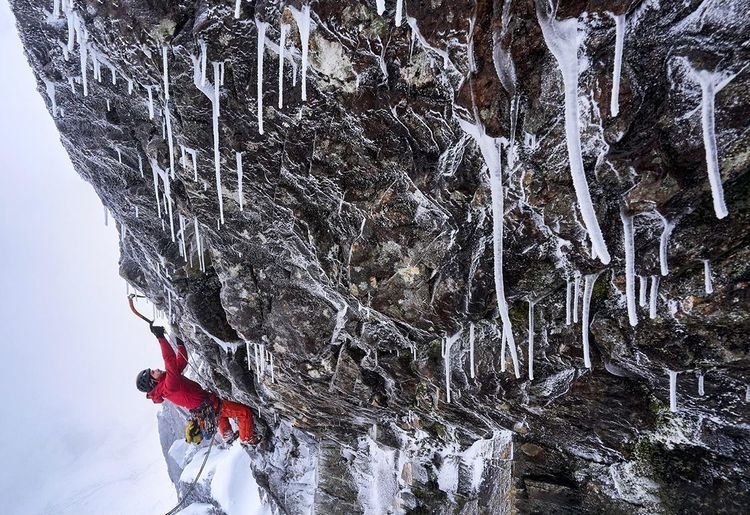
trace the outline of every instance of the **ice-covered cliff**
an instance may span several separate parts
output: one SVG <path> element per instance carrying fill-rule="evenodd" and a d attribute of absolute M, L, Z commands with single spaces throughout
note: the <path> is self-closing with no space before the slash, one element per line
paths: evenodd
<path fill-rule="evenodd" d="M 251 458 L 258 483 L 275 509 L 290 513 L 693 512 L 740 512 L 750 501 L 750 385 L 747 337 L 750 321 L 749 32 L 747 0 L 535 0 L 194 1 L 12 0 L 21 38 L 72 163 L 94 187 L 121 233 L 121 275 L 156 304 L 187 342 L 200 380 L 220 394 L 253 405 L 267 440 Z"/>

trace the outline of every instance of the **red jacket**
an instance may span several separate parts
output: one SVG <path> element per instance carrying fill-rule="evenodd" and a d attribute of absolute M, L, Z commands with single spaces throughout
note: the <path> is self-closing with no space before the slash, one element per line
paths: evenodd
<path fill-rule="evenodd" d="M 182 373 L 187 364 L 187 354 L 184 344 L 178 343 L 176 354 L 166 338 L 158 338 L 164 361 L 166 373 L 162 376 L 157 384 L 146 396 L 155 403 L 161 403 L 166 399 L 179 406 L 191 410 L 200 406 L 207 398 L 211 398 L 215 405 L 214 396 L 207 392 L 197 383 L 183 376 Z"/>

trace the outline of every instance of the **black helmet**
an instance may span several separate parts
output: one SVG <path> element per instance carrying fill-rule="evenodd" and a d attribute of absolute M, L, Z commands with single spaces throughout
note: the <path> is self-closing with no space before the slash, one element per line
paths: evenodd
<path fill-rule="evenodd" d="M 138 374 L 136 384 L 138 390 L 146 393 L 150 392 L 156 385 L 157 381 L 152 378 L 150 369 L 145 369 Z"/>

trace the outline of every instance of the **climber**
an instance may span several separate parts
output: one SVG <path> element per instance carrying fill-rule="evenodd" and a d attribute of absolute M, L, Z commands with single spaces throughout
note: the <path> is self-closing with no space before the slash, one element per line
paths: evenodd
<path fill-rule="evenodd" d="M 250 407 L 233 401 L 219 399 L 215 394 L 207 392 L 197 383 L 185 377 L 182 373 L 188 363 L 186 349 L 182 340 L 178 336 L 176 354 L 164 334 L 164 327 L 150 325 L 151 331 L 157 338 L 161 348 L 166 370 L 152 369 L 145 369 L 137 375 L 136 387 L 155 403 L 162 403 L 165 399 L 190 411 L 192 416 L 200 418 L 209 412 L 209 423 L 213 424 L 213 418 L 218 419 L 218 432 L 225 442 L 232 440 L 234 436 L 229 418 L 235 419 L 239 428 L 239 439 L 243 445 L 257 445 L 261 440 L 260 436 L 254 433 L 253 415 Z"/>

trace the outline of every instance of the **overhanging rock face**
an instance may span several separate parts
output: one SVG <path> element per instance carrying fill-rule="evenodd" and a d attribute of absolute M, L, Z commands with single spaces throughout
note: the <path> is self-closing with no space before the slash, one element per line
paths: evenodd
<path fill-rule="evenodd" d="M 121 230 L 121 274 L 168 315 L 186 340 L 201 381 L 222 395 L 253 405 L 267 434 L 265 447 L 253 457 L 257 477 L 275 506 L 288 513 L 422 513 L 742 511 L 750 501 L 750 399 L 748 351 L 750 258 L 749 89 L 748 1 L 569 1 L 556 8 L 545 0 L 449 1 L 183 2 L 14 0 L 13 7 L 31 64 L 76 170 L 92 184 Z"/>

